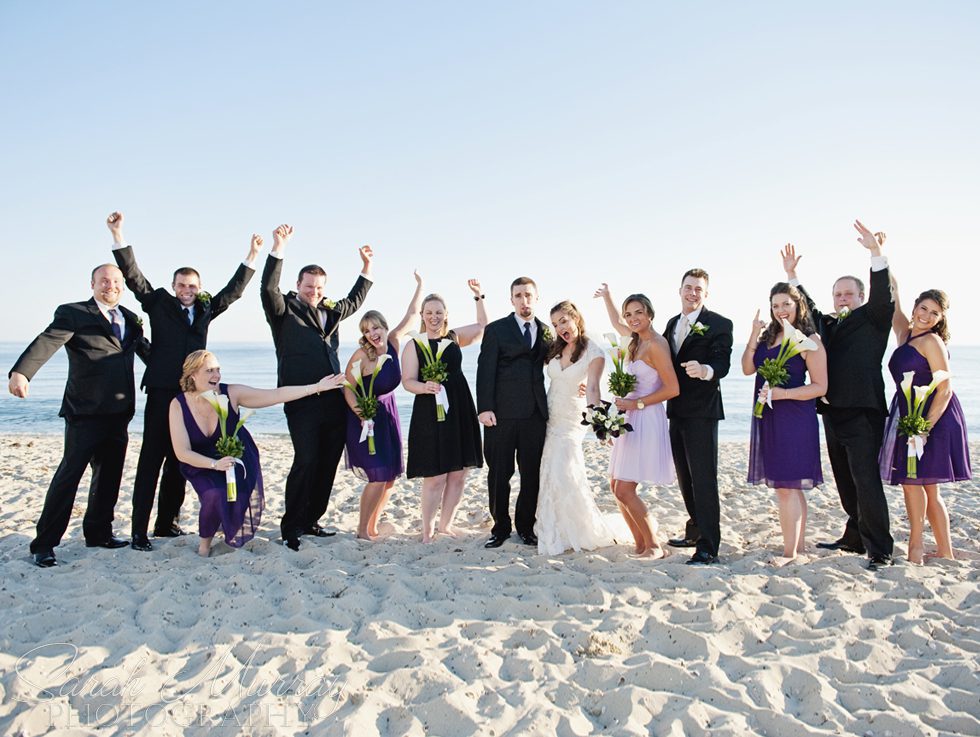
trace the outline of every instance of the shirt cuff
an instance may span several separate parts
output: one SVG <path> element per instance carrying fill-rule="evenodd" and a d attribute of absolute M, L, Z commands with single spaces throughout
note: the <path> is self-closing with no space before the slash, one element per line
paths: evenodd
<path fill-rule="evenodd" d="M 243 260 L 242 263 L 245 267 L 254 270 L 254 260 Z"/>
<path fill-rule="evenodd" d="M 124 240 L 118 243 L 114 242 L 112 246 L 112 250 L 120 250 L 124 248 L 129 247 L 129 244 Z"/>
<path fill-rule="evenodd" d="M 792 277 L 794 278 L 789 279 L 787 283 L 794 288 L 799 286 L 800 284 L 800 280 L 796 277 Z"/>
<path fill-rule="evenodd" d="M 364 279 L 373 283 L 373 279 L 369 274 L 362 272 L 361 272 L 359 276 Z"/>
<path fill-rule="evenodd" d="M 874 272 L 880 271 L 888 268 L 888 264 L 887 257 L 883 256 L 871 256 L 871 271 Z"/>
<path fill-rule="evenodd" d="M 278 260 L 282 260 L 283 259 L 283 255 L 281 253 L 277 253 L 273 252 L 270 251 L 269 256 Z"/>
<path fill-rule="evenodd" d="M 701 377 L 703 381 L 709 381 L 713 379 L 714 374 L 713 367 L 709 365 L 705 364 L 706 373 L 704 377 Z"/>

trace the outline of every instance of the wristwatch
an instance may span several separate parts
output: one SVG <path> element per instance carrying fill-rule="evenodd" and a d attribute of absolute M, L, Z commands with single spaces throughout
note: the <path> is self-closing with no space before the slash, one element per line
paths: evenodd
<path fill-rule="evenodd" d="M 638 410 L 642 410 L 646 407 L 645 406 L 644 402 L 641 400 L 637 400 L 636 403 L 636 409 Z"/>

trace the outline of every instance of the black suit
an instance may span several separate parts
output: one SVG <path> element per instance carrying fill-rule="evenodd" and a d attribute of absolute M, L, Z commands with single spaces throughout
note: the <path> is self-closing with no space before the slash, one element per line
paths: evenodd
<path fill-rule="evenodd" d="M 339 323 L 356 312 L 366 297 L 372 282 L 360 275 L 346 298 L 314 310 L 293 292 L 282 296 L 279 286 L 283 260 L 269 255 L 262 277 L 261 297 L 264 311 L 272 332 L 277 356 L 279 386 L 314 384 L 325 376 L 341 373 L 337 349 L 339 345 Z M 284 409 L 294 450 L 294 460 L 286 481 L 284 514 L 280 525 L 283 539 L 297 537 L 317 523 L 327 508 L 338 464 L 345 444 L 347 406 L 341 391 L 328 391 L 286 403 Z"/>
<path fill-rule="evenodd" d="M 66 424 L 64 455 L 48 489 L 35 537 L 30 546 L 32 553 L 50 552 L 58 545 L 67 528 L 79 481 L 88 465 L 92 466 L 92 478 L 82 532 L 88 542 L 99 543 L 111 538 L 114 506 L 117 500 L 128 438 L 127 427 L 135 409 L 134 354 L 147 349 L 139 318 L 125 307 L 118 307 L 125 321 L 125 332 L 122 343 L 114 336 L 110 322 L 104 317 L 94 299 L 83 302 L 65 304 L 57 307 L 52 323 L 30 344 L 11 369 L 31 379 L 43 365 L 61 346 L 65 346 L 69 361 L 68 377 L 60 413 Z"/>
<path fill-rule="evenodd" d="M 826 402 L 817 400 L 817 410 L 823 417 L 829 456 L 842 505 L 849 517 L 842 538 L 850 548 L 865 549 L 872 558 L 891 557 L 893 550 L 893 541 L 889 531 L 889 514 L 878 466 L 878 459 L 887 411 L 882 373 L 882 359 L 887 346 L 894 306 L 889 285 L 889 275 L 886 269 L 871 272 L 869 300 L 842 320 L 821 313 L 803 287 L 799 287 L 808 304 L 827 352 L 828 384 Z"/>
<path fill-rule="evenodd" d="M 513 314 L 491 323 L 485 329 L 478 361 L 477 384 L 477 412 L 493 411 L 498 424 L 484 429 L 484 451 L 488 466 L 489 506 L 494 520 L 493 537 L 508 537 L 512 530 L 509 510 L 510 484 L 515 468 L 515 452 L 520 474 L 520 490 L 515 508 L 515 522 L 518 533 L 523 536 L 533 535 L 539 484 L 540 461 L 543 449 L 548 413 L 543 374 L 543 367 L 549 344 L 545 339 L 546 325 L 535 318 L 537 338 L 530 348 Z"/>
<path fill-rule="evenodd" d="M 144 417 L 143 442 L 138 462 L 133 493 L 132 535 L 147 534 L 158 478 L 163 465 L 155 530 L 166 531 L 176 522 L 185 494 L 185 483 L 173 449 L 169 428 L 169 405 L 179 390 L 178 386 L 184 360 L 191 352 L 206 348 L 208 328 L 211 322 L 239 298 L 255 271 L 241 264 L 227 285 L 207 303 L 198 301 L 195 305 L 193 324 L 189 322 L 180 302 L 172 293 L 162 288 L 154 289 L 138 267 L 132 248 L 128 246 L 113 251 L 116 262 L 123 273 L 127 286 L 134 294 L 149 318 L 153 341 L 149 359 L 141 384 L 147 395 Z"/>
<path fill-rule="evenodd" d="M 672 361 L 679 384 L 679 395 L 667 401 L 671 447 L 678 481 L 689 517 L 684 537 L 697 541 L 697 550 L 717 557 L 720 544 L 720 512 L 717 475 L 718 457 L 718 421 L 725 418 L 719 381 L 729 373 L 733 326 L 730 320 L 703 307 L 697 319 L 706 328 L 700 336 L 692 329 L 678 349 L 674 344 L 674 333 L 680 314 L 668 320 L 664 335 L 670 345 Z M 689 377 L 681 364 L 692 360 L 712 367 L 713 373 L 711 381 Z"/>

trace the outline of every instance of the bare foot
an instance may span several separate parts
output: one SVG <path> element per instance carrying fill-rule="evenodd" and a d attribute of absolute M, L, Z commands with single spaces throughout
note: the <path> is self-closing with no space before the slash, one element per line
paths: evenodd
<path fill-rule="evenodd" d="M 643 556 L 643 557 L 656 560 L 665 558 L 667 554 L 664 548 L 658 544 L 655 547 L 647 549 Z"/>
<path fill-rule="evenodd" d="M 421 540 L 422 544 L 432 544 L 434 541 L 434 537 L 429 535 L 423 534 Z"/>
<path fill-rule="evenodd" d="M 908 550 L 907 561 L 913 564 L 922 565 L 924 557 L 922 547 L 912 547 L 910 546 Z"/>
<path fill-rule="evenodd" d="M 796 556 L 787 556 L 775 556 L 768 561 L 768 565 L 778 568 L 784 567 L 797 561 Z"/>
<path fill-rule="evenodd" d="M 208 558 L 210 554 L 210 545 L 200 544 L 198 551 L 198 555 L 205 558 Z"/>
<path fill-rule="evenodd" d="M 437 533 L 444 534 L 448 535 L 453 538 L 458 538 L 458 534 L 455 528 L 450 526 L 444 529 L 437 530 Z"/>
<path fill-rule="evenodd" d="M 365 531 L 358 530 L 356 538 L 359 539 L 369 541 L 373 541 L 376 536 L 372 536 L 369 532 Z"/>

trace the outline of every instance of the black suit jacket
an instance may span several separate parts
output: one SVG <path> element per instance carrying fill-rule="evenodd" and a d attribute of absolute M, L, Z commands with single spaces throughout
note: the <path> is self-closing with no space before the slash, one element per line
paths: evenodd
<path fill-rule="evenodd" d="M 805 299 L 813 317 L 827 353 L 828 385 L 826 401 L 832 407 L 872 409 L 885 412 L 886 408 L 882 362 L 892 324 L 894 305 L 889 283 L 889 270 L 885 269 L 870 273 L 870 293 L 867 303 L 855 309 L 843 320 L 821 313 L 802 285 L 798 287 Z M 823 401 L 817 400 L 818 412 L 827 406 Z"/>
<path fill-rule="evenodd" d="M 338 329 L 340 322 L 356 312 L 364 300 L 372 285 L 371 281 L 360 275 L 346 298 L 337 301 L 326 310 L 326 327 L 321 327 L 317 312 L 293 292 L 282 295 L 279 286 L 283 260 L 269 255 L 262 275 L 261 298 L 264 311 L 272 332 L 278 364 L 278 385 L 283 386 L 316 383 L 325 376 L 341 372 L 337 349 L 339 345 Z"/>
<path fill-rule="evenodd" d="M 113 251 L 116 262 L 123 273 L 127 285 L 149 317 L 152 334 L 152 348 L 140 387 L 177 391 L 184 360 L 191 352 L 206 348 L 208 329 L 211 322 L 242 296 L 243 292 L 255 271 L 241 263 L 226 287 L 212 297 L 210 303 L 196 302 L 193 324 L 189 324 L 182 310 L 183 306 L 171 292 L 161 288 L 153 288 L 137 265 L 132 248 L 128 246 Z"/>
<path fill-rule="evenodd" d="M 70 418 L 77 416 L 122 414 L 132 416 L 135 410 L 134 356 L 137 352 L 144 354 L 148 348 L 138 315 L 119 305 L 126 327 L 122 343 L 114 336 L 110 323 L 102 314 L 93 298 L 86 301 L 60 305 L 56 310 L 52 323 L 32 342 L 18 359 L 10 373 L 19 372 L 31 380 L 42 366 L 61 346 L 65 346 L 69 361 L 68 377 L 59 416 Z"/>
<path fill-rule="evenodd" d="M 536 318 L 537 340 L 529 349 L 512 312 L 508 317 L 491 322 L 485 329 L 478 360 L 477 381 L 477 398 L 478 412 L 493 411 L 498 419 L 526 419 L 532 415 L 536 406 L 543 417 L 548 418 L 547 401 L 544 386 L 543 366 L 550 342 L 545 340 L 546 325 Z"/>
<path fill-rule="evenodd" d="M 673 334 L 680 316 L 676 315 L 667 322 L 664 335 L 670 346 L 673 365 L 679 381 L 679 395 L 667 401 L 667 413 L 669 418 L 689 418 L 724 419 L 724 411 L 719 381 L 729 373 L 733 340 L 733 325 L 730 320 L 703 307 L 697 320 L 708 329 L 701 336 L 691 331 L 678 350 L 674 349 Z M 713 378 L 709 381 L 689 377 L 680 364 L 691 360 L 712 366 Z"/>

